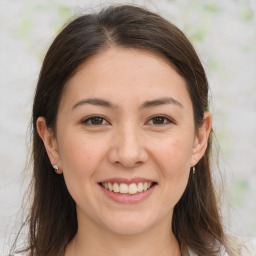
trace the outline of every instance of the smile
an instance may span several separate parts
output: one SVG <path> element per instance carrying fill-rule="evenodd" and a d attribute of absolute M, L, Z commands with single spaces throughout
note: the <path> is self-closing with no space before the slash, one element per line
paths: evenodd
<path fill-rule="evenodd" d="M 112 192 L 122 194 L 128 194 L 133 195 L 146 191 L 152 187 L 155 183 L 153 182 L 143 182 L 127 184 L 125 183 L 120 183 L 102 182 L 100 185 L 106 189 Z"/>

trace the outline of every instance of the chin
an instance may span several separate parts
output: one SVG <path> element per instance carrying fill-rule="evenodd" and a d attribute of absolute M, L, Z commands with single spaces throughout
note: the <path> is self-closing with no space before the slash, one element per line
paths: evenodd
<path fill-rule="evenodd" d="M 113 218 L 111 222 L 107 222 L 112 224 L 110 226 L 108 223 L 107 228 L 114 233 L 121 235 L 133 235 L 137 234 L 142 233 L 149 229 L 153 226 L 153 221 L 147 221 L 143 218 L 129 218 L 124 219 L 116 218 L 114 223 L 113 220 Z"/>

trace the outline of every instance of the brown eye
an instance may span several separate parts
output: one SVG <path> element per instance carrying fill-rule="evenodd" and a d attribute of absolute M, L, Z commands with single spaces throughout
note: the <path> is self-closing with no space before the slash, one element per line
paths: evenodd
<path fill-rule="evenodd" d="M 84 120 L 83 123 L 84 124 L 95 126 L 106 125 L 108 123 L 103 117 L 99 116 L 92 116 L 94 117 L 90 117 Z"/>
<path fill-rule="evenodd" d="M 153 120 L 153 124 L 163 124 L 165 121 L 166 120 L 162 117 L 156 117 L 151 120 Z"/>
<path fill-rule="evenodd" d="M 164 116 L 156 116 L 152 118 L 148 121 L 148 124 L 153 125 L 162 125 L 172 123 L 172 121 L 168 118 Z"/>
<path fill-rule="evenodd" d="M 104 119 L 100 117 L 93 117 L 95 118 L 91 118 L 91 124 L 95 125 L 99 125 L 103 124 Z"/>

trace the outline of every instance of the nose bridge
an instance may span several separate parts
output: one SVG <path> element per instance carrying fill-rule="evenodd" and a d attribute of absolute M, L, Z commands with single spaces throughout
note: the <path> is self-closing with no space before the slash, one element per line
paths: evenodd
<path fill-rule="evenodd" d="M 112 162 L 120 164 L 126 167 L 132 167 L 137 164 L 145 162 L 147 158 L 147 156 L 143 141 L 143 137 L 141 133 L 140 127 L 136 123 L 132 122 L 125 122 L 118 128 L 114 136 L 115 136 L 113 143 L 112 154 Z"/>
<path fill-rule="evenodd" d="M 124 125 L 123 126 L 120 130 L 120 141 L 119 150 L 124 152 L 126 151 L 130 152 L 131 155 L 132 153 L 132 151 L 129 150 L 131 149 L 135 150 L 133 152 L 136 152 L 138 149 L 140 145 L 139 145 L 140 143 L 138 134 L 139 132 L 137 127 L 135 126 L 137 125 L 126 123 L 128 124 Z"/>

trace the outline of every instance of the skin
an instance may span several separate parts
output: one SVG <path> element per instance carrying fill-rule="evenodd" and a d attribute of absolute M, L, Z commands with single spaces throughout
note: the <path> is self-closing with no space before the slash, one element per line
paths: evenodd
<path fill-rule="evenodd" d="M 198 162 L 205 152 L 211 125 L 211 116 L 209 112 L 205 113 L 203 125 L 195 132 L 192 103 L 186 87 L 186 81 L 163 58 L 145 50 L 127 49 L 116 47 L 112 47 L 93 56 L 84 62 L 67 84 L 61 100 L 57 117 L 56 135 L 47 127 L 43 117 L 38 118 L 37 125 L 38 132 L 44 143 L 52 165 L 57 164 L 60 169 L 59 173 L 63 173 L 67 187 L 77 206 L 78 231 L 75 237 L 67 247 L 65 255 L 120 255 L 125 256 L 144 255 L 158 255 L 160 250 L 162 255 L 180 255 L 180 249 L 171 229 L 173 209 L 185 190 L 191 168 Z M 108 198 L 102 191 L 98 183 L 105 179 L 120 177 L 129 179 L 137 177 L 153 180 L 157 183 L 151 195 L 141 202 L 130 204 L 118 203 Z M 106 101 L 112 106 L 99 105 L 92 101 L 85 103 L 84 100 L 97 98 Z M 88 119 L 91 115 L 104 117 L 99 119 Z M 161 116 L 158 120 L 155 116 Z"/>

